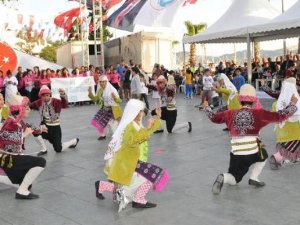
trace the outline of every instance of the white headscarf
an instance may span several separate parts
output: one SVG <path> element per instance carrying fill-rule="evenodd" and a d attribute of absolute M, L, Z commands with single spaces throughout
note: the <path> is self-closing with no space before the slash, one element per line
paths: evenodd
<path fill-rule="evenodd" d="M 293 80 L 289 79 L 291 80 L 286 80 L 283 82 L 281 92 L 276 105 L 276 111 L 281 110 L 285 108 L 290 104 L 291 98 L 294 94 L 298 99 L 298 101 L 296 105 L 297 106 L 297 110 L 293 116 L 289 117 L 287 121 L 292 122 L 300 121 L 300 100 L 296 85 L 293 81 Z M 280 129 L 281 128 L 285 125 L 285 121 L 279 124 Z"/>
<path fill-rule="evenodd" d="M 99 80 L 100 81 L 106 81 L 107 83 L 105 89 L 103 91 L 102 97 L 104 102 L 104 106 L 117 106 L 117 104 L 114 99 L 112 95 L 112 93 L 119 97 L 118 91 L 112 86 L 108 80 L 107 76 L 103 75 L 102 75 Z"/>
<path fill-rule="evenodd" d="M 229 79 L 227 75 L 223 73 L 220 73 L 219 76 L 218 80 L 224 80 L 224 81 L 226 88 L 231 90 L 231 93 L 228 99 L 228 100 L 227 104 L 228 103 L 233 99 L 237 92 L 237 90 L 235 86 Z"/>
<path fill-rule="evenodd" d="M 112 159 L 115 154 L 120 148 L 123 140 L 123 136 L 125 129 L 129 123 L 130 124 L 133 121 L 140 112 L 141 111 L 145 109 L 145 105 L 142 101 L 135 99 L 131 99 L 127 104 L 124 110 L 123 115 L 119 124 L 116 130 L 113 135 L 111 140 L 108 146 L 108 149 L 104 157 L 104 160 L 107 160 Z"/>

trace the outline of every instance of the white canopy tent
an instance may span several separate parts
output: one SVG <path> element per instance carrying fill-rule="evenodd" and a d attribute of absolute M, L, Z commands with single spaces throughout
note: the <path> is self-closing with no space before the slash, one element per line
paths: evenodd
<path fill-rule="evenodd" d="M 268 0 L 233 0 L 232 4 L 222 17 L 215 23 L 206 30 L 198 35 L 192 36 L 186 36 L 182 39 L 184 44 L 191 43 L 236 43 L 247 42 L 248 74 L 248 79 L 250 82 L 252 78 L 251 61 L 251 52 L 249 28 L 257 25 L 264 24 L 270 21 L 274 18 L 280 14 L 280 12 L 274 8 Z"/>
<path fill-rule="evenodd" d="M 259 25 L 251 27 L 250 26 L 248 31 L 249 31 L 251 38 L 260 41 L 272 40 L 288 38 L 295 37 L 299 37 L 300 35 L 300 0 L 298 0 L 295 4 L 282 14 L 275 18 L 269 22 Z"/>
<path fill-rule="evenodd" d="M 38 66 L 42 69 L 46 69 L 49 68 L 53 70 L 61 69 L 64 67 L 60 65 L 52 62 L 47 61 L 41 58 L 36 57 L 22 52 L 15 49 L 18 59 L 18 66 L 20 66 L 26 69 L 33 69 L 34 66 Z"/>

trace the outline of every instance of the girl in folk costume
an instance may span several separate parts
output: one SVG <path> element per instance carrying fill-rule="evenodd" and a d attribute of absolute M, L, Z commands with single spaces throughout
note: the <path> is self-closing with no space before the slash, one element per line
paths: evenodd
<path fill-rule="evenodd" d="M 155 165 L 147 163 L 148 157 L 148 140 L 153 133 L 160 125 L 160 119 L 159 119 L 161 112 L 160 108 L 157 108 L 156 113 L 157 115 L 155 119 L 152 118 L 148 120 L 147 128 L 143 127 L 142 122 L 145 106 L 143 102 L 132 98 L 127 104 L 124 110 L 124 114 L 117 129 L 114 134 L 104 158 L 106 162 L 105 171 L 108 175 L 108 180 L 113 182 L 100 181 L 96 182 L 96 194 L 99 199 L 104 199 L 102 192 L 107 191 L 114 192 L 115 188 L 116 190 L 117 199 L 119 203 L 119 211 L 126 207 L 131 200 L 133 208 L 151 208 L 156 206 L 155 204 L 148 202 L 145 198 L 146 195 L 151 188 L 159 192 L 163 191 L 168 182 L 169 178 L 168 172 Z"/>
<path fill-rule="evenodd" d="M 4 98 L 2 94 L 0 92 L 0 130 L 5 120 L 8 118 L 9 114 L 9 108 L 6 104 L 5 106 L 4 99 Z"/>
<path fill-rule="evenodd" d="M 0 168 L 3 169 L 6 175 L 0 175 L 0 183 L 18 187 L 15 197 L 17 199 L 35 199 L 40 197 L 30 192 L 31 185 L 45 168 L 46 163 L 45 159 L 38 157 L 26 155 L 23 154 L 24 148 L 24 138 L 31 133 L 40 133 L 42 128 L 46 131 L 45 127 L 38 128 L 30 127 L 21 120 L 28 115 L 30 111 L 28 98 L 15 95 L 11 95 L 8 103 L 11 111 L 11 114 L 4 124 L 0 131 Z"/>
<path fill-rule="evenodd" d="M 238 92 L 235 86 L 234 85 L 225 74 L 221 73 L 218 77 L 217 79 L 220 86 L 218 87 L 213 87 L 212 89 L 218 93 L 223 95 L 222 96 L 222 97 L 227 107 L 227 109 L 240 109 L 241 107 L 241 105 L 238 99 Z"/>
<path fill-rule="evenodd" d="M 248 171 L 250 166 L 253 165 L 253 166 L 248 184 L 257 187 L 262 187 L 266 184 L 258 179 L 258 178 L 266 162 L 267 156 L 267 152 L 260 143 L 259 138 L 259 133 L 262 128 L 270 123 L 281 122 L 287 119 L 294 114 L 297 110 L 296 104 L 298 100 L 293 94 L 287 106 L 277 112 L 272 112 L 262 109 L 256 109 L 255 106 L 257 100 L 255 88 L 249 84 L 245 84 L 240 88 L 239 100 L 242 106 L 241 110 L 229 110 L 222 112 L 214 113 L 208 106 L 207 101 L 205 104 L 208 116 L 212 122 L 220 124 L 222 123 L 226 123 L 231 137 L 231 143 L 232 149 L 230 155 L 230 163 L 228 173 L 219 174 L 212 188 L 212 192 L 215 194 L 219 194 L 224 183 L 235 185 L 241 181 L 243 177 Z"/>
<path fill-rule="evenodd" d="M 38 143 L 42 149 L 38 154 L 38 157 L 42 155 L 47 154 L 47 148 L 43 139 L 48 140 L 53 146 L 55 152 L 59 153 L 68 149 L 69 148 L 75 148 L 79 142 L 79 138 L 75 138 L 67 142 L 62 143 L 62 134 L 60 124 L 60 113 L 62 108 L 66 108 L 68 104 L 67 97 L 63 89 L 59 89 L 61 99 L 51 98 L 52 93 L 51 90 L 45 85 L 40 88 L 39 94 L 40 100 L 35 101 L 31 104 L 31 108 L 40 111 L 41 124 L 45 125 L 48 129 L 48 132 L 44 132 L 40 135 L 34 135 Z"/>
<path fill-rule="evenodd" d="M 275 90 L 275 91 L 270 88 L 264 81 L 261 81 L 261 89 L 271 97 L 277 99 L 279 98 L 281 91 L 279 90 Z M 299 94 L 300 94 L 300 90 L 297 86 L 296 84 L 296 89 L 298 93 Z M 287 80 L 290 79 L 289 77 Z"/>
<path fill-rule="evenodd" d="M 176 101 L 175 97 L 176 89 L 171 85 L 167 85 L 167 81 L 163 75 L 162 75 L 157 78 L 156 86 L 148 85 L 148 88 L 158 91 L 160 96 L 161 108 L 162 114 L 161 119 L 166 121 L 166 125 L 168 133 L 171 133 L 177 130 L 181 129 L 186 128 L 188 132 L 192 132 L 192 126 L 191 122 L 189 122 L 181 124 L 176 124 L 177 114 Z M 159 130 L 154 133 L 158 133 L 163 132 L 163 130 Z M 155 110 L 154 110 L 150 113 L 155 116 Z"/>
<path fill-rule="evenodd" d="M 122 115 L 122 110 L 120 106 L 121 100 L 117 91 L 108 81 L 108 78 L 105 76 L 100 76 L 100 88 L 95 97 L 92 92 L 92 88 L 89 88 L 89 98 L 98 105 L 99 105 L 100 109 L 97 113 L 92 120 L 91 124 L 97 129 L 100 135 L 98 140 L 102 140 L 106 139 L 105 129 L 108 124 L 113 132 L 117 126 L 118 122 Z"/>
<path fill-rule="evenodd" d="M 277 141 L 276 148 L 278 152 L 271 156 L 269 161 L 271 169 L 278 169 L 282 164 L 290 162 L 293 163 L 299 159 L 300 155 L 300 100 L 297 103 L 297 109 L 296 113 L 287 120 L 280 123 L 276 125 Z M 284 81 L 278 101 L 273 104 L 273 111 L 279 111 L 285 108 L 289 104 L 289 100 L 291 96 L 295 96 L 299 99 L 299 95 L 296 86 L 296 78 L 289 78 Z"/>

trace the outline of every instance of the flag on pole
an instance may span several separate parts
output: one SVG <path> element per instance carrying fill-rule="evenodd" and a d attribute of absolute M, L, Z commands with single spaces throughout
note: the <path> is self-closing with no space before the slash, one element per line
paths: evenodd
<path fill-rule="evenodd" d="M 147 1 L 148 0 L 126 0 L 126 2 L 108 18 L 108 25 L 114 28 L 115 28 L 123 30 L 133 31 L 135 18 L 138 14 L 141 9 Z"/>
<path fill-rule="evenodd" d="M 108 25 L 115 28 L 129 31 L 133 31 L 135 25 L 139 25 L 153 27 L 171 27 L 173 23 L 179 9 L 184 5 L 186 1 L 192 2 L 196 0 L 126 0 L 124 4 L 115 12 L 108 18 Z"/>
<path fill-rule="evenodd" d="M 70 31 L 73 25 L 73 21 L 80 15 L 80 7 L 78 7 L 65 12 L 57 16 L 54 20 L 54 24 L 58 27 L 62 28 L 68 32 Z"/>

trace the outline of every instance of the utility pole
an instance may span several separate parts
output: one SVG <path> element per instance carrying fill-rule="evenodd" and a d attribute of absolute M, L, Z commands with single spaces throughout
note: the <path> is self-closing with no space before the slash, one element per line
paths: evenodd
<path fill-rule="evenodd" d="M 82 49 L 82 65 L 85 66 L 89 66 L 90 62 L 89 55 L 89 37 L 88 39 L 89 33 L 89 27 L 87 15 L 87 0 L 80 0 L 80 14 L 81 30 L 80 34 Z M 84 5 L 84 7 L 81 6 Z"/>
<path fill-rule="evenodd" d="M 94 32 L 93 30 L 94 38 L 94 49 L 96 62 L 96 66 L 100 65 L 103 69 L 104 67 L 104 53 L 103 34 L 103 24 L 102 1 L 100 0 L 96 1 L 93 1 L 93 22 Z M 100 44 L 100 48 L 98 47 Z M 100 60 L 99 58 L 100 55 Z"/>

